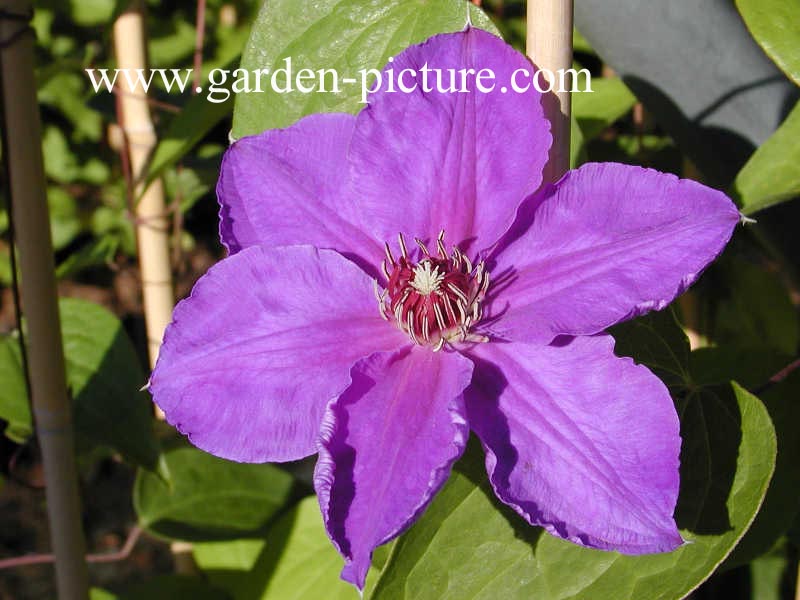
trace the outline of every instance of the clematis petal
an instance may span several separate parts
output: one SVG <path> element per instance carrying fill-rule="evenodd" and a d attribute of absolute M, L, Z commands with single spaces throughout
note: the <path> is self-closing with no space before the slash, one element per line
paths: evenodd
<path fill-rule="evenodd" d="M 679 489 L 679 422 L 671 399 L 664 385 L 646 367 L 635 365 L 631 359 L 614 357 L 612 337 L 602 335 L 591 337 L 561 338 L 549 346 L 524 343 L 483 343 L 474 348 L 475 371 L 472 385 L 465 394 L 468 422 L 485 446 L 487 469 L 496 494 L 532 524 L 544 526 L 550 533 L 586 546 L 635 554 L 668 551 L 683 543 L 672 517 Z"/>
<path fill-rule="evenodd" d="M 350 383 L 350 368 L 359 359 L 380 350 L 389 350 L 407 343 L 407 338 L 379 318 L 369 278 L 355 265 L 333 251 L 301 247 L 267 249 L 254 245 L 218 263 L 197 283 L 190 298 L 178 303 L 149 385 L 155 401 L 166 414 L 167 420 L 188 436 L 196 446 L 218 456 L 244 462 L 287 461 L 313 454 L 325 404 L 344 390 Z"/>
<path fill-rule="evenodd" d="M 460 33 L 438 35 L 401 53 L 383 72 L 384 84 L 369 100 L 369 106 L 358 115 L 350 151 L 355 196 L 366 206 L 380 206 L 382 211 L 372 213 L 363 223 L 381 239 L 394 239 L 400 232 L 432 241 L 443 228 L 449 242 L 460 244 L 462 250 L 481 250 L 495 243 L 511 224 L 520 201 L 539 187 L 551 142 L 548 122 L 544 117 L 540 94 L 533 86 L 523 94 L 511 90 L 512 74 L 519 69 L 517 84 L 529 83 L 534 66 L 522 55 L 493 34 L 472 28 Z M 486 93 L 478 89 L 474 73 L 486 68 L 495 74 L 494 91 Z M 400 77 L 408 88 L 413 86 L 412 75 L 403 73 L 409 68 L 417 73 L 418 88 L 410 94 L 399 90 Z M 469 91 L 440 93 L 450 88 L 450 69 L 455 70 L 456 88 Z M 474 69 L 463 87 L 459 74 L 462 69 Z M 423 68 L 430 69 L 428 92 L 423 90 Z M 485 72 L 481 82 L 486 90 L 491 84 Z M 397 89 L 389 92 L 390 71 Z M 436 72 L 441 73 L 442 86 L 437 84 Z"/>
<path fill-rule="evenodd" d="M 420 514 L 448 477 L 452 464 L 463 452 L 469 433 L 463 415 L 463 390 L 470 382 L 472 362 L 457 353 L 438 352 L 415 346 L 391 353 L 380 353 L 358 362 L 352 371 L 352 384 L 342 396 L 329 404 L 324 418 L 315 477 L 315 485 L 328 534 L 347 561 L 341 576 L 362 590 L 374 548 L 398 535 Z"/>
<path fill-rule="evenodd" d="M 722 251 L 739 219 L 738 210 L 724 194 L 692 181 L 640 167 L 610 163 L 588 164 L 570 173 L 531 200 L 507 239 L 502 242 L 491 266 L 494 281 L 487 313 L 500 321 L 493 326 L 496 334 L 510 339 L 548 342 L 558 335 L 595 334 L 615 323 L 652 310 L 660 310 L 696 280 L 707 265 Z"/>
<path fill-rule="evenodd" d="M 355 121 L 351 114 L 313 114 L 284 129 L 272 130 L 236 141 L 225 153 L 216 192 L 220 205 L 220 239 L 232 254 L 251 245 L 275 246 L 309 244 L 318 247 L 335 249 L 343 254 L 351 254 L 370 261 L 383 254 L 382 246 L 357 227 L 359 221 L 353 212 L 356 208 L 345 189 L 348 171 L 346 156 Z"/>

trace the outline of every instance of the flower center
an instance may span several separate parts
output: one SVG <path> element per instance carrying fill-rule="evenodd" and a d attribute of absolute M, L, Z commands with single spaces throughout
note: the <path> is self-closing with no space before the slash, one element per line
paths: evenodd
<path fill-rule="evenodd" d="M 413 342 L 420 345 L 432 345 L 434 351 L 440 350 L 446 342 L 456 341 L 477 342 L 487 341 L 484 336 L 474 334 L 469 331 L 481 318 L 481 304 L 489 285 L 490 278 L 482 260 L 475 265 L 455 246 L 448 256 L 444 244 L 444 231 L 437 237 L 437 253 L 432 255 L 421 239 L 415 238 L 421 253 L 418 261 L 410 260 L 402 233 L 398 237 L 401 255 L 396 261 L 388 245 L 385 243 L 386 259 L 382 263 L 382 270 L 388 281 L 386 290 L 375 289 L 381 315 L 387 320 L 394 320 L 399 328 L 410 336 Z"/>

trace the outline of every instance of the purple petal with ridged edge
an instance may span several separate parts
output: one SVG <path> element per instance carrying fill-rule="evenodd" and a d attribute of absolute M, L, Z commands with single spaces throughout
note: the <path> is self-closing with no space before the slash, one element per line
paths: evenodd
<path fill-rule="evenodd" d="M 438 35 L 401 53 L 388 65 L 383 77 L 393 68 L 396 82 L 402 70 L 414 69 L 421 85 L 414 92 L 388 91 L 388 82 L 369 98 L 369 106 L 358 115 L 350 151 L 354 197 L 368 206 L 377 205 L 383 209 L 363 221 L 381 239 L 394 240 L 399 232 L 433 241 L 441 229 L 445 230 L 448 243 L 459 244 L 462 250 L 478 251 L 494 244 L 511 225 L 520 202 L 539 187 L 551 142 L 548 121 L 544 118 L 540 93 L 532 86 L 527 93 L 516 93 L 510 89 L 512 74 L 518 69 L 517 84 L 529 82 L 534 69 L 529 60 L 498 37 L 472 27 L 464 32 Z M 490 70 L 495 74 L 494 91 L 485 93 L 476 88 L 476 76 L 468 75 L 462 89 L 460 69 Z M 455 88 L 469 91 L 440 93 L 440 89 L 449 89 L 449 69 L 456 69 Z M 429 93 L 422 90 L 422 67 L 429 67 Z M 442 73 L 442 86 L 437 85 L 436 70 Z M 481 80 L 485 90 L 491 82 L 485 77 Z M 410 74 L 403 80 L 411 88 Z"/>
<path fill-rule="evenodd" d="M 463 452 L 469 432 L 464 419 L 463 391 L 470 381 L 473 363 L 457 353 L 433 352 L 428 348 L 414 346 L 396 352 L 376 354 L 359 362 L 352 370 L 352 384 L 339 399 L 329 404 L 324 417 L 315 476 L 315 485 L 328 534 L 346 561 L 341 577 L 363 589 L 374 548 L 398 535 L 418 517 L 447 478 L 452 465 Z"/>
<path fill-rule="evenodd" d="M 484 444 L 490 481 L 498 497 L 534 525 L 542 525 L 552 534 L 585 546 L 634 554 L 670 551 L 683 544 L 673 518 L 679 487 L 679 421 L 667 388 L 646 368 L 613 354 L 614 340 L 608 335 L 560 339 L 550 346 L 525 343 L 490 343 L 477 345 L 469 355 L 475 363 L 473 383 L 465 394 L 468 422 Z"/>
<path fill-rule="evenodd" d="M 370 279 L 354 264 L 333 251 L 303 246 L 267 249 L 253 245 L 213 266 L 196 284 L 190 297 L 176 307 L 150 381 L 151 394 L 171 422 L 199 448 L 221 457 L 244 462 L 288 461 L 314 454 L 325 404 L 349 386 L 351 368 L 359 359 L 380 350 L 390 350 L 408 343 L 408 338 L 379 316 Z"/>
<path fill-rule="evenodd" d="M 358 257 L 371 264 L 383 256 L 382 246 L 369 236 L 369 229 L 361 227 L 356 206 L 347 192 L 348 170 L 346 156 L 356 118 L 348 114 L 331 113 L 307 116 L 288 128 L 272 130 L 236 141 L 225 153 L 217 186 L 217 194 L 220 205 L 220 239 L 232 254 L 251 245 L 275 246 L 307 244 L 322 248 L 332 248 L 349 257 Z"/>
<path fill-rule="evenodd" d="M 595 334 L 618 322 L 652 310 L 660 310 L 696 280 L 707 265 L 717 257 L 728 242 L 741 215 L 725 194 L 692 181 L 640 167 L 610 163 L 588 164 L 566 174 L 555 186 L 550 186 L 525 204 L 508 238 L 503 240 L 489 265 L 493 281 L 486 304 L 485 321 L 498 320 L 490 327 L 497 335 L 515 340 L 548 342 L 558 335 Z"/>

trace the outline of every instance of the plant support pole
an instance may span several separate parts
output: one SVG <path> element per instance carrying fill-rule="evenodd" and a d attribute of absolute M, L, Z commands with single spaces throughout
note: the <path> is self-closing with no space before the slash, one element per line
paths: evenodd
<path fill-rule="evenodd" d="M 140 270 L 142 282 L 144 312 L 148 343 L 148 352 L 151 368 L 155 365 L 165 329 L 170 321 L 174 302 L 169 249 L 169 226 L 166 212 L 163 183 L 160 179 L 154 180 L 145 190 L 147 162 L 157 141 L 145 90 L 138 85 L 133 89 L 127 89 L 126 78 L 119 77 L 122 87 L 119 94 L 121 126 L 128 146 L 136 207 L 136 227 Z M 113 28 L 114 47 L 118 68 L 130 70 L 134 81 L 136 69 L 146 69 L 146 52 L 143 7 L 141 0 L 134 0 L 115 22 Z"/>
<path fill-rule="evenodd" d="M 27 23 L 31 13 L 31 4 L 26 0 L 0 0 L 0 39 L 2 43 L 2 84 L 4 156 L 8 170 L 6 174 L 11 192 L 10 205 L 14 221 L 14 231 L 20 259 L 22 309 L 26 318 L 28 346 L 27 350 L 31 400 L 46 482 L 47 507 L 52 546 L 55 557 L 57 586 L 60 600 L 85 600 L 88 596 L 88 580 L 77 483 L 70 402 L 68 398 L 54 271 L 54 262 L 41 149 L 41 129 L 34 74 L 34 39 Z"/>
<path fill-rule="evenodd" d="M 571 99 L 569 89 L 572 84 L 571 78 L 565 76 L 560 78 L 559 73 L 566 73 L 572 63 L 573 0 L 527 0 L 527 54 L 538 68 L 553 75 L 549 82 L 553 91 L 546 94 L 543 99 L 545 115 L 550 122 L 553 141 L 548 162 L 544 172 L 544 182 L 555 182 L 569 169 L 570 147 L 570 127 Z M 546 85 L 542 79 L 542 89 L 546 89 Z M 562 89 L 560 85 L 562 80 L 565 84 Z"/>

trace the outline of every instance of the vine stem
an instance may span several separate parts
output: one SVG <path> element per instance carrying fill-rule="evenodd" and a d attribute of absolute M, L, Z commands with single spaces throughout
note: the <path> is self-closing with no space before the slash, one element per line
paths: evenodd
<path fill-rule="evenodd" d="M 543 95 L 543 104 L 545 115 L 550 122 L 553 139 L 548 162 L 544 171 L 544 182 L 555 182 L 569 169 L 570 149 L 570 125 L 571 103 L 569 88 L 572 82 L 565 77 L 565 85 L 561 88 L 558 74 L 560 70 L 566 71 L 571 68 L 572 60 L 573 0 L 527 0 L 527 54 L 537 68 L 554 77 L 547 76 L 553 91 Z M 544 80 L 540 77 L 541 85 L 545 87 Z"/>
<path fill-rule="evenodd" d="M 205 34 L 205 24 L 206 0 L 198 0 L 196 14 L 196 29 L 195 46 L 193 58 L 193 83 L 192 94 L 196 94 L 201 84 L 204 40 Z"/>
<path fill-rule="evenodd" d="M 131 553 L 142 532 L 140 526 L 134 526 L 131 530 L 122 548 L 118 551 L 109 553 L 87 554 L 85 558 L 86 563 L 106 563 L 115 562 L 127 559 Z M 51 563 L 55 561 L 55 555 L 51 554 L 33 554 L 0 560 L 0 569 L 17 568 L 34 565 L 45 564 Z"/>
<path fill-rule="evenodd" d="M 67 392 L 65 367 L 57 300 L 54 260 L 41 149 L 41 128 L 34 73 L 34 37 L 28 23 L 32 15 L 30 0 L 0 0 L 0 87 L 2 91 L 3 123 L 3 154 L 15 230 L 14 235 L 19 251 L 21 278 L 21 302 L 28 330 L 28 370 L 32 408 L 45 476 L 48 519 L 55 564 L 57 586 L 60 600 L 85 600 L 88 596 L 88 577 L 75 463 L 71 408 Z"/>

